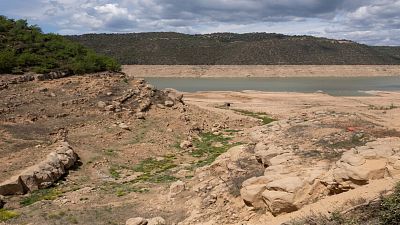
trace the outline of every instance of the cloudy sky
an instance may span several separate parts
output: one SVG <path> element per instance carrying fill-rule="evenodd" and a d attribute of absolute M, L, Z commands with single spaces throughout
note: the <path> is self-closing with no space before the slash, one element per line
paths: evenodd
<path fill-rule="evenodd" d="M 374 45 L 400 45 L 400 0 L 0 0 L 0 14 L 12 18 L 21 18 L 28 19 L 31 24 L 37 24 L 42 27 L 45 32 L 53 32 L 63 34 L 71 34 L 117 32 L 173 31 L 187 33 L 235 32 L 239 33 L 252 32 L 271 32 L 289 34 L 306 34 L 341 39 L 348 39 L 363 43 Z"/>

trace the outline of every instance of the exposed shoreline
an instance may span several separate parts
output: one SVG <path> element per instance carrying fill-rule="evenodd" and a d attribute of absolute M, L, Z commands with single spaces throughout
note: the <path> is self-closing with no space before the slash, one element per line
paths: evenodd
<path fill-rule="evenodd" d="M 130 76 L 145 78 L 146 77 L 187 77 L 222 78 L 259 77 L 366 77 L 371 76 L 375 77 L 384 76 L 400 76 L 400 65 L 122 65 L 122 71 Z"/>

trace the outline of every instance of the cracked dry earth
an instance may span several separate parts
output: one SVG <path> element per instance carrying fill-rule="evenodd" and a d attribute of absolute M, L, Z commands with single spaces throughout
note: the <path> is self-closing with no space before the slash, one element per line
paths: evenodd
<path fill-rule="evenodd" d="M 79 157 L 79 161 L 63 178 L 48 188 L 23 195 L 5 196 L 6 208 L 17 212 L 21 215 L 4 223 L 11 224 L 123 224 L 130 218 L 141 217 L 146 218 L 161 217 L 166 221 L 162 224 L 280 224 L 315 213 L 328 214 L 338 210 L 347 210 L 357 198 L 374 199 L 384 192 L 391 190 L 400 172 L 400 110 L 397 106 L 400 102 L 400 93 L 374 93 L 370 96 L 360 97 L 334 97 L 323 94 L 244 92 L 224 92 L 184 93 L 183 102 L 170 91 L 160 91 L 141 80 L 105 74 L 65 78 L 48 81 L 35 81 L 13 84 L 0 91 L 5 98 L 1 98 L 0 183 L 42 160 L 51 152 L 62 135 Z M 265 113 L 278 121 L 265 124 L 246 111 Z M 221 107 L 227 102 L 231 103 L 231 107 Z"/>

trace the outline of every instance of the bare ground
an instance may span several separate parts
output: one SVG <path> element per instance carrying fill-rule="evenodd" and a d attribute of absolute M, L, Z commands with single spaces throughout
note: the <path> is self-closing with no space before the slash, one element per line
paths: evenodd
<path fill-rule="evenodd" d="M 372 139 L 383 137 L 398 137 L 400 128 L 400 93 L 380 92 L 368 97 L 334 97 L 322 94 L 247 92 L 218 92 L 184 93 L 184 104 L 173 108 L 152 106 L 147 112 L 144 120 L 135 118 L 129 111 L 109 112 L 97 106 L 99 101 L 111 101 L 138 84 L 138 80 L 115 76 L 81 76 L 48 81 L 36 81 L 10 85 L 1 91 L 0 107 L 0 182 L 41 159 L 46 155 L 60 130 L 68 130 L 68 140 L 80 157 L 80 164 L 52 188 L 61 192 L 50 199 L 38 201 L 30 205 L 21 204 L 33 195 L 6 197 L 6 208 L 22 214 L 17 218 L 9 220 L 6 224 L 124 224 L 126 219 L 139 216 L 146 217 L 162 216 L 170 224 L 279 224 L 298 217 L 319 213 L 328 214 L 342 208 L 356 196 L 371 199 L 376 198 L 382 191 L 390 190 L 396 179 L 378 180 L 360 188 L 337 195 L 327 197 L 296 212 L 275 217 L 265 212 L 252 209 L 245 205 L 239 194 L 241 183 L 252 176 L 258 176 L 264 169 L 256 160 L 251 149 L 250 133 L 258 126 L 263 125 L 260 120 L 245 112 L 262 112 L 277 120 L 316 120 L 321 123 L 316 130 L 300 126 L 291 126 L 288 139 L 273 140 L 280 144 L 288 145 L 298 141 L 305 157 L 313 157 L 315 144 L 327 151 L 334 151 L 337 143 L 343 144 L 342 148 L 351 148 L 346 141 L 348 127 L 360 128 Z M 229 145 L 245 144 L 247 150 L 242 155 L 236 155 L 235 150 L 224 153 L 216 159 L 217 164 L 204 163 L 203 159 L 193 156 L 204 144 L 185 150 L 178 146 L 181 141 L 190 139 L 195 143 L 204 133 L 213 132 L 219 127 L 218 133 L 230 139 L 225 143 L 224 139 L 212 140 L 212 145 Z M 140 165 L 157 168 L 151 171 L 151 179 L 123 181 L 139 174 L 135 168 Z M 171 199 L 169 185 L 177 179 L 186 182 L 186 189 Z M 229 163 L 225 166 L 218 164 L 227 159 L 235 160 L 233 165 L 241 170 L 239 174 L 231 174 Z M 221 185 L 227 188 L 222 196 L 214 196 L 212 191 Z M 314 116 L 322 112 L 335 112 L 322 119 Z M 129 130 L 119 128 L 121 121 L 129 126 Z M 317 141 L 326 136 L 332 144 Z M 227 102 L 231 102 L 231 107 L 222 107 Z M 226 180 L 222 174 L 229 175 Z"/>
<path fill-rule="evenodd" d="M 123 70 L 127 75 L 137 77 L 206 77 L 210 78 L 215 77 L 223 78 L 238 77 L 349 77 L 372 76 L 400 76 L 400 66 L 396 65 L 246 65 L 193 65 L 124 65 Z"/>

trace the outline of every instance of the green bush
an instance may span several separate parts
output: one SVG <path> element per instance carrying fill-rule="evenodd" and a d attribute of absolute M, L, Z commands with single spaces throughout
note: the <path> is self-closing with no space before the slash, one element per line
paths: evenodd
<path fill-rule="evenodd" d="M 389 225 L 395 225 L 400 224 L 400 183 L 398 183 L 395 188 L 394 193 L 382 199 L 380 217 L 382 224 Z"/>
<path fill-rule="evenodd" d="M 121 66 L 115 60 L 106 56 L 96 54 L 95 52 L 83 46 L 56 34 L 43 34 L 40 28 L 36 26 L 30 26 L 26 20 L 16 20 L 8 19 L 4 16 L 0 16 L 0 37 L 3 37 L 0 41 L 0 69 L 0 73 L 21 73 L 31 71 L 38 73 L 47 73 L 53 71 L 62 71 L 77 74 L 89 73 L 103 71 L 121 71 Z"/>

